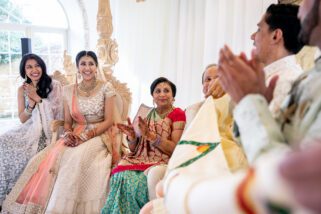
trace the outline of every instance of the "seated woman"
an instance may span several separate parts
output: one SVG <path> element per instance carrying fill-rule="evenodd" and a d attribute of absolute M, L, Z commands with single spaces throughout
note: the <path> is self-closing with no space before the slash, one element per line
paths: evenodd
<path fill-rule="evenodd" d="M 139 213 L 139 211 L 148 201 L 148 195 L 147 180 L 144 171 L 152 166 L 167 163 L 174 149 L 182 134 L 185 124 L 185 113 L 179 108 L 173 107 L 174 98 L 176 94 L 176 86 L 170 81 L 164 77 L 160 77 L 151 84 L 150 90 L 153 100 L 156 104 L 156 108 L 146 110 L 140 107 L 133 126 L 129 120 L 127 125 L 118 124 L 118 126 L 128 137 L 128 145 L 131 153 L 123 157 L 117 166 L 113 169 L 110 183 L 111 189 L 102 213 Z M 138 129 L 134 127 L 138 124 Z"/>
<path fill-rule="evenodd" d="M 63 115 L 62 88 L 59 82 L 53 80 L 47 75 L 45 62 L 40 57 L 34 54 L 24 55 L 20 63 L 20 76 L 25 80 L 22 86 L 18 87 L 18 112 L 19 118 L 22 124 L 0 136 L 0 208 L 6 196 L 14 185 L 30 158 L 43 149 L 49 144 L 51 139 L 50 122 L 53 120 L 62 119 Z"/>
<path fill-rule="evenodd" d="M 247 168 L 247 161 L 244 153 L 242 149 L 233 139 L 232 130 L 233 118 L 230 112 L 229 106 L 230 104 L 230 99 L 228 95 L 226 95 L 219 83 L 217 77 L 217 64 L 209 64 L 206 68 L 202 76 L 203 95 L 206 97 L 212 96 L 214 98 L 215 108 L 217 116 L 217 123 L 219 132 L 221 139 L 221 145 L 223 150 L 224 156 L 230 171 L 234 173 L 235 172 L 242 169 Z M 142 214 L 149 213 L 167 213 L 163 202 L 164 194 L 163 184 L 164 180 L 159 181 L 161 182 L 153 182 L 156 187 L 154 190 L 156 195 L 151 201 L 144 206 L 141 211 Z M 185 110 L 186 116 L 186 122 L 185 131 L 189 127 L 199 111 L 203 105 L 204 105 L 205 101 L 201 101 L 190 106 Z M 156 167 L 150 172 L 148 176 L 154 180 L 159 180 L 163 177 L 166 172 L 166 168 L 162 166 L 165 169 L 161 169 L 161 167 Z M 181 152 L 177 154 L 182 155 Z M 216 167 L 213 164 L 212 167 Z M 158 172 L 161 170 L 162 173 Z M 174 153 L 173 157 L 176 155 Z M 160 173 L 162 177 L 159 176 Z"/>
<path fill-rule="evenodd" d="M 64 105 L 65 121 L 64 126 L 65 132 L 62 138 L 53 145 L 37 155 L 29 164 L 6 201 L 5 201 L 3 209 L 12 213 L 99 213 L 104 203 L 107 193 L 107 185 L 110 173 L 112 161 L 111 153 L 108 149 L 112 143 L 112 138 L 111 133 L 106 131 L 113 125 L 113 117 L 115 92 L 111 84 L 96 79 L 98 62 L 96 54 L 91 51 L 80 51 L 76 57 L 76 62 L 78 71 L 82 78 L 81 83 L 67 86 L 64 89 Z"/>

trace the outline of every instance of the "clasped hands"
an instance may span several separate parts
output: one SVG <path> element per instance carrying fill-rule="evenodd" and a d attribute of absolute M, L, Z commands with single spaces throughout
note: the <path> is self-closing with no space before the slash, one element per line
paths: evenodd
<path fill-rule="evenodd" d="M 75 134 L 70 130 L 65 131 L 64 136 L 63 134 L 64 144 L 67 146 L 71 147 L 75 147 L 83 143 L 96 136 L 96 131 L 95 129 L 92 129 L 84 131 L 83 132 L 79 134 L 80 135 Z"/>
<path fill-rule="evenodd" d="M 214 100 L 215 99 L 221 98 L 224 94 L 225 96 L 225 92 L 222 87 L 220 83 L 218 78 L 216 78 L 212 80 L 211 81 L 209 85 L 209 87 L 205 95 L 206 98 L 210 96 L 213 96 Z"/>
<path fill-rule="evenodd" d="M 41 101 L 41 97 L 37 94 L 37 89 L 33 86 L 31 84 L 25 83 L 23 84 L 23 88 L 29 99 L 30 100 L 34 102 L 33 104 L 37 103 Z"/>
<path fill-rule="evenodd" d="M 154 142 L 157 138 L 156 134 L 155 134 L 149 130 L 149 128 L 146 120 L 142 119 L 139 115 L 138 120 L 138 126 L 142 137 L 143 137 L 151 142 Z M 117 126 L 122 132 L 128 136 L 128 140 L 131 142 L 136 142 L 137 137 L 133 126 L 130 119 L 131 118 L 127 118 L 128 125 L 118 123 Z"/>
<path fill-rule="evenodd" d="M 266 86 L 265 81 L 265 77 L 262 64 L 258 62 L 252 50 L 252 59 L 247 59 L 246 55 L 242 52 L 239 56 L 234 55 L 229 47 L 225 45 L 220 51 L 218 73 L 219 80 L 224 90 L 230 95 L 232 100 L 237 103 L 243 99 L 246 95 L 253 94 L 260 94 L 265 97 L 269 103 L 273 97 L 273 93 L 278 77 L 278 76 L 273 77 L 268 86 Z"/>

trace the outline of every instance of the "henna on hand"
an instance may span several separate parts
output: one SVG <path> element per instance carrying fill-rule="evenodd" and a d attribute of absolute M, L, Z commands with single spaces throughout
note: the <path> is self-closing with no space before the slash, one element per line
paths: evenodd
<path fill-rule="evenodd" d="M 66 132 L 63 137 L 64 141 L 64 143 L 66 146 L 73 147 L 80 145 L 82 142 L 80 138 L 76 135 L 71 132 Z"/>
<path fill-rule="evenodd" d="M 129 139 L 128 139 L 129 141 L 134 142 L 136 139 L 137 138 L 136 135 L 134 128 L 129 118 L 127 118 L 128 124 L 128 125 L 118 123 L 117 126 L 118 129 L 122 132 L 127 135 Z"/>
<path fill-rule="evenodd" d="M 76 136 L 83 142 L 85 142 L 96 136 L 96 128 L 92 128 L 94 129 L 87 130 L 79 134 L 79 136 Z"/>

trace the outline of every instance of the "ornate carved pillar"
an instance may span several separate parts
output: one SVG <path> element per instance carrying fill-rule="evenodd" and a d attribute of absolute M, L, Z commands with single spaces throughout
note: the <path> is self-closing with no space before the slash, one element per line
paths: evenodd
<path fill-rule="evenodd" d="M 99 37 L 97 43 L 97 49 L 98 57 L 104 73 L 112 73 L 112 68 L 118 61 L 118 46 L 115 40 L 114 41 L 111 37 L 113 31 L 112 18 L 110 7 L 110 3 L 109 0 L 99 0 L 98 6 L 97 21 L 97 32 Z"/>
<path fill-rule="evenodd" d="M 73 83 L 75 82 L 76 72 L 77 74 L 77 69 L 75 63 L 72 62 L 72 58 L 69 54 L 68 56 L 66 49 L 64 52 L 64 56 L 63 65 L 65 73 L 65 76 L 69 83 Z"/>

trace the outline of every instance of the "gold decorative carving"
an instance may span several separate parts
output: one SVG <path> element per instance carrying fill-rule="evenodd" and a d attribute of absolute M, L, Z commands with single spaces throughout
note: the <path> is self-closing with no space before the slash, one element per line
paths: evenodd
<path fill-rule="evenodd" d="M 113 72 L 112 68 L 118 61 L 118 46 L 116 41 L 111 38 L 113 32 L 112 17 L 110 8 L 110 4 L 109 0 L 99 0 L 98 6 L 97 19 L 97 31 L 98 35 L 97 50 L 98 56 L 100 63 L 100 68 L 102 72 L 98 72 L 103 75 L 103 79 L 111 82 L 115 89 L 122 99 L 122 101 L 125 105 L 123 111 L 128 113 L 131 100 L 131 93 L 126 83 L 122 83 L 113 76 Z M 122 115 L 124 121 L 128 115 Z"/>
<path fill-rule="evenodd" d="M 65 74 L 66 79 L 67 79 L 69 83 L 75 82 L 76 75 L 77 71 L 76 65 L 72 62 L 72 58 L 69 54 L 68 56 L 66 49 L 64 52 L 64 58 L 63 63 Z"/>
<path fill-rule="evenodd" d="M 62 86 L 65 86 L 69 84 L 69 82 L 65 75 L 63 74 L 58 70 L 54 71 L 54 72 L 52 76 L 52 78 L 60 82 Z"/>
<path fill-rule="evenodd" d="M 124 115 L 126 114 L 121 115 L 122 120 L 126 120 L 127 119 L 130 106 L 130 105 L 132 101 L 132 95 L 126 83 L 122 83 L 114 77 L 112 73 L 104 72 L 104 78 L 112 84 L 115 90 L 121 98 L 123 103 L 123 112 L 125 112 L 128 114 Z"/>
<path fill-rule="evenodd" d="M 112 68 L 118 61 L 118 47 L 117 42 L 113 39 L 111 37 L 113 31 L 112 18 L 110 7 L 110 3 L 109 0 L 99 0 L 98 6 L 97 21 L 97 30 L 98 36 L 97 49 L 98 57 L 104 73 L 113 73 Z"/>

